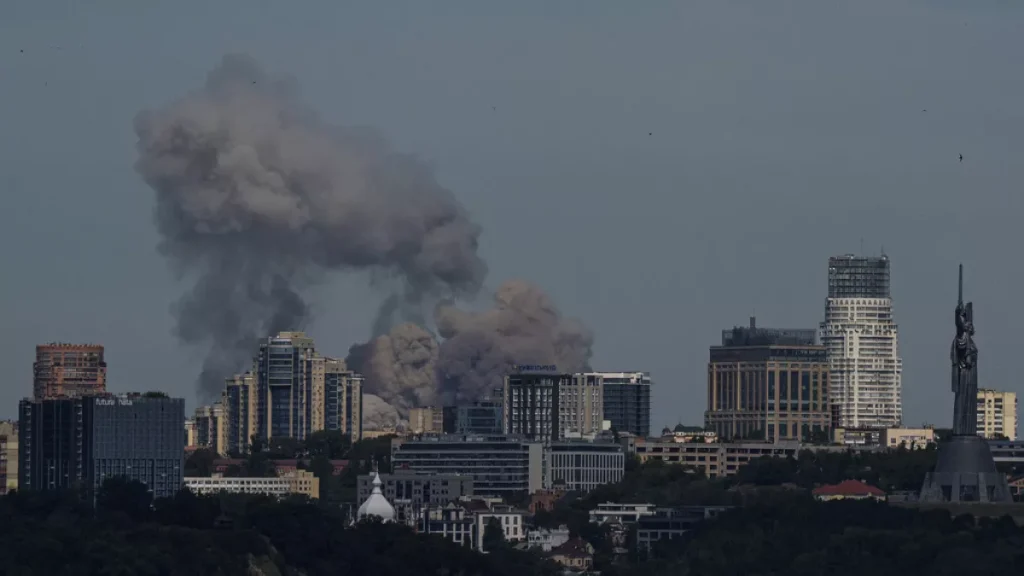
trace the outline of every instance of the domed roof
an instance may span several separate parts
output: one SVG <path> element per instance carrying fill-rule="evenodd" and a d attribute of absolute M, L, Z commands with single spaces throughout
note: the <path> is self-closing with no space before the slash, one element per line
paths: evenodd
<path fill-rule="evenodd" d="M 395 516 L 395 510 L 383 495 L 381 490 L 382 482 L 379 477 L 379 473 L 374 472 L 373 487 L 372 493 L 369 497 L 358 509 L 357 516 L 360 519 L 370 516 L 375 516 L 379 517 L 386 522 L 393 521 Z"/>

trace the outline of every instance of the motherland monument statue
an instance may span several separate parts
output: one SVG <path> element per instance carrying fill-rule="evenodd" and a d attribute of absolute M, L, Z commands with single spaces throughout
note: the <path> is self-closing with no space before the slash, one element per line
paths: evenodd
<path fill-rule="evenodd" d="M 998 503 L 1013 502 L 1005 476 L 998 472 L 987 441 L 977 435 L 978 350 L 974 342 L 973 302 L 963 303 L 963 264 L 959 268 L 959 294 L 955 314 L 956 335 L 951 346 L 951 381 L 954 397 L 953 436 L 939 445 L 937 463 L 934 471 L 926 475 L 920 494 L 920 502 L 984 503 Z"/>

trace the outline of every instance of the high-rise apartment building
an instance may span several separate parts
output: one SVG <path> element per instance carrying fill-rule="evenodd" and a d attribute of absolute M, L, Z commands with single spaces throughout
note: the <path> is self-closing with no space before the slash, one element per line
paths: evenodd
<path fill-rule="evenodd" d="M 604 412 L 601 377 L 593 373 L 565 374 L 538 372 L 521 372 L 506 376 L 504 390 L 504 428 L 509 434 L 522 435 L 532 440 L 545 441 L 554 441 L 570 436 L 583 436 L 597 434 L 603 429 Z"/>
<path fill-rule="evenodd" d="M 125 477 L 145 483 L 156 498 L 172 496 L 182 488 L 184 456 L 184 437 L 181 429 L 184 418 L 184 400 L 169 398 L 160 393 L 110 395 L 40 400 L 23 400 L 20 404 L 19 490 L 52 490 L 81 487 L 91 500 L 106 478 Z"/>
<path fill-rule="evenodd" d="M 9 421 L 0 421 L 0 496 L 18 488 L 18 463 L 19 443 L 17 423 Z"/>
<path fill-rule="evenodd" d="M 1018 402 L 1016 393 L 984 389 L 980 389 L 977 394 L 977 429 L 978 435 L 990 439 L 1006 439 L 1015 442 L 1017 435 L 1018 413 Z"/>
<path fill-rule="evenodd" d="M 302 440 L 312 433 L 323 430 L 341 431 L 355 441 L 362 439 L 362 376 L 347 369 L 344 361 L 319 355 L 311 338 L 300 332 L 283 332 L 262 342 L 254 361 L 254 370 L 227 378 L 220 402 L 197 409 L 194 420 L 197 446 L 211 448 L 222 454 L 242 454 L 248 451 L 253 435 L 266 439 L 286 437 Z"/>
<path fill-rule="evenodd" d="M 595 374 L 602 379 L 604 419 L 610 422 L 612 428 L 619 432 L 625 432 L 644 437 L 650 435 L 651 411 L 651 390 L 652 382 L 649 372 L 603 372 Z"/>
<path fill-rule="evenodd" d="M 899 350 L 897 326 L 893 318 L 893 304 L 890 292 L 890 262 L 887 256 L 871 257 L 846 255 L 829 258 L 828 294 L 825 310 L 825 320 L 820 326 L 821 343 L 826 347 L 829 366 L 833 426 L 848 429 L 883 429 L 900 427 L 902 419 L 902 361 Z"/>
<path fill-rule="evenodd" d="M 104 349 L 102 345 L 82 344 L 51 343 L 36 346 L 36 360 L 33 366 L 33 397 L 38 400 L 47 398 L 76 397 L 105 393 L 105 388 L 107 366 L 104 359 Z"/>
<path fill-rule="evenodd" d="M 439 407 L 420 407 L 409 409 L 409 431 L 415 434 L 432 433 L 443 433 L 443 409 Z"/>
<path fill-rule="evenodd" d="M 323 429 L 340 432 L 349 436 L 352 442 L 359 441 L 362 437 L 362 419 L 363 377 L 348 369 L 344 361 L 339 359 L 325 358 L 324 383 L 324 416 Z"/>
<path fill-rule="evenodd" d="M 257 431 L 257 408 L 258 390 L 256 384 L 256 376 L 252 371 L 227 378 L 221 400 L 222 414 L 225 420 L 224 429 L 224 442 L 222 452 L 226 454 L 241 455 L 248 451 L 252 437 Z"/>
<path fill-rule="evenodd" d="M 318 362 L 313 340 L 301 332 L 283 332 L 262 342 L 256 359 L 258 392 L 257 411 L 258 434 L 265 439 L 287 437 L 303 440 L 314 428 L 314 400 L 319 400 L 322 408 L 323 392 L 323 359 Z M 318 371 L 313 369 L 318 363 Z"/>
<path fill-rule="evenodd" d="M 721 345 L 710 347 L 710 359 L 708 367 L 708 403 L 705 415 L 705 427 L 716 432 L 720 437 L 732 439 L 765 439 L 771 441 L 808 439 L 815 435 L 827 435 L 830 422 L 829 397 L 829 371 L 825 347 L 815 344 L 815 330 L 786 330 L 757 328 L 755 319 L 751 317 L 749 327 L 738 327 L 723 331 Z"/>

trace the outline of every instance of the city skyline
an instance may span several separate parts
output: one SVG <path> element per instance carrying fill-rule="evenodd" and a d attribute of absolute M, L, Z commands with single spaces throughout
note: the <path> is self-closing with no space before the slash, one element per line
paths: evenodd
<path fill-rule="evenodd" d="M 948 309 L 956 263 L 965 262 L 977 316 L 985 387 L 1023 392 L 1013 361 L 1024 313 L 1014 288 L 1024 281 L 1015 267 L 1005 265 L 1018 233 L 1020 164 L 1019 105 L 1024 89 L 1012 56 L 1024 50 L 1024 6 L 893 5 L 881 1 L 789 11 L 720 2 L 710 6 L 632 6 L 595 2 L 586 13 L 536 2 L 445 12 L 410 3 L 347 8 L 312 2 L 301 14 L 276 6 L 258 14 L 229 5 L 205 8 L 202 23 L 190 17 L 195 6 L 185 2 L 122 13 L 98 7 L 69 16 L 65 7 L 25 5 L 12 8 L 0 24 L 0 69 L 9 80 L 0 117 L 0 186 L 12 203 L 0 218 L 0 264 L 8 273 L 0 290 L 0 361 L 14 370 L 15 381 L 0 390 L 0 416 L 10 418 L 25 392 L 33 346 L 52 340 L 104 344 L 110 391 L 131 390 L 141 383 L 188 399 L 193 410 L 199 352 L 178 345 L 168 309 L 185 288 L 157 253 L 153 195 L 134 171 L 132 119 L 139 110 L 158 108 L 201 82 L 225 53 L 247 52 L 275 72 L 292 74 L 312 108 L 339 124 L 379 127 L 396 150 L 421 157 L 483 227 L 480 250 L 491 267 L 487 285 L 522 277 L 540 284 L 567 316 L 581 318 L 595 332 L 594 370 L 648 370 L 654 379 L 652 429 L 675 422 L 698 423 L 704 407 L 707 349 L 721 329 L 756 315 L 764 326 L 817 326 L 822 320 L 827 257 L 849 252 L 872 255 L 884 246 L 893 262 L 892 290 L 903 358 L 903 421 L 948 423 Z M 302 328 L 326 350 L 342 351 L 372 334 L 374 312 L 383 299 L 365 275 L 338 274 L 314 290 L 315 324 Z M 779 42 L 776 30 L 787 30 L 793 42 Z"/>

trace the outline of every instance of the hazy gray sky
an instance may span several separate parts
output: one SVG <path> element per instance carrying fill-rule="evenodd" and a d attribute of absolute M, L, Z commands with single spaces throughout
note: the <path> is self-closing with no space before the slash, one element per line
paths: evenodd
<path fill-rule="evenodd" d="M 1023 3 L 994 1 L 708 2 L 222 2 L 110 3 L 88 9 L 73 2 L 7 0 L 0 8 L 0 308 L 0 365 L 6 366 L 0 390 L 0 417 L 15 417 L 18 399 L 30 394 L 34 344 L 56 340 L 105 344 L 111 390 L 163 389 L 193 402 L 199 352 L 181 348 L 171 334 L 169 306 L 182 291 L 155 250 L 154 194 L 134 172 L 133 116 L 197 88 L 226 52 L 248 52 L 272 71 L 295 75 L 307 102 L 334 123 L 377 126 L 397 148 L 425 158 L 484 228 L 482 251 L 491 266 L 488 286 L 521 276 L 546 288 L 565 313 L 579 317 L 596 330 L 595 369 L 651 370 L 656 382 L 653 424 L 699 423 L 705 406 L 707 347 L 755 311 L 761 326 L 816 327 L 823 315 L 828 256 L 884 248 L 892 259 L 895 309 L 903 355 L 905 422 L 950 422 L 949 361 L 957 262 L 966 264 L 965 295 L 976 302 L 981 386 L 1024 392 L 1013 358 L 1022 346 L 1021 266 L 1024 148 Z M 362 276 L 347 276 L 318 289 L 319 320 L 311 330 L 323 352 L 343 357 L 351 343 L 366 339 L 378 300 Z"/>

